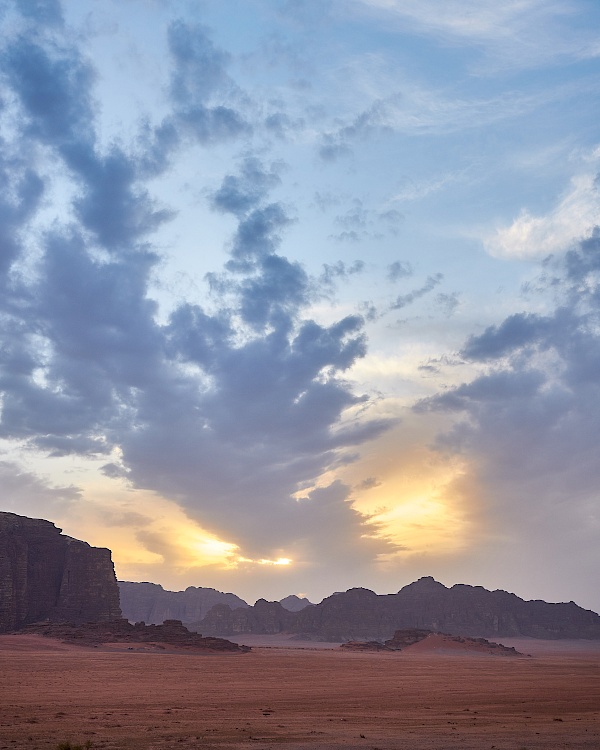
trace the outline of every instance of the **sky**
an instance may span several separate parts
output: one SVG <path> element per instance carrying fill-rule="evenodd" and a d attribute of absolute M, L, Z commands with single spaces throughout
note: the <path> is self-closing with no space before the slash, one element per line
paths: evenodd
<path fill-rule="evenodd" d="M 67 534 L 111 549 L 119 580 L 152 581 L 174 591 L 193 585 L 234 592 L 248 601 L 304 594 L 314 601 L 356 585 L 391 593 L 421 576 L 511 591 L 528 600 L 571 601 L 600 612 L 600 193 L 600 5 L 594 0 L 108 0 L 0 0 L 0 510 L 51 520 Z"/>

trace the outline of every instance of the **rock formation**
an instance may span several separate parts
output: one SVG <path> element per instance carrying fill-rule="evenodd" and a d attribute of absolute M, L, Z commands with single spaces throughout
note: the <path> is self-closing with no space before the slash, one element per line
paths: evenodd
<path fill-rule="evenodd" d="M 115 620 L 77 625 L 61 623 L 36 623 L 22 628 L 20 632 L 30 634 L 39 634 L 47 637 L 56 638 L 68 643 L 87 646 L 109 643 L 130 643 L 136 645 L 130 650 L 145 650 L 139 648 L 139 644 L 149 644 L 163 651 L 166 646 L 176 647 L 180 650 L 217 652 L 222 653 L 248 653 L 251 647 L 236 644 L 224 639 L 212 637 L 204 637 L 200 634 L 191 632 L 178 620 L 167 620 L 161 625 L 147 625 L 143 622 L 132 624 L 124 618 Z"/>
<path fill-rule="evenodd" d="M 283 607 L 289 611 L 294 612 L 300 611 L 306 607 L 315 605 L 306 598 L 304 597 L 299 597 L 295 595 L 290 595 L 279 601 L 279 602 Z"/>
<path fill-rule="evenodd" d="M 110 550 L 91 546 L 84 542 L 62 535 L 61 530 L 49 521 L 29 518 L 6 512 L 0 512 L 0 632 L 6 632 L 39 620 L 66 621 L 77 623 L 89 621 L 106 621 L 120 617 L 119 594 Z"/>
<path fill-rule="evenodd" d="M 146 582 L 142 583 L 119 581 L 121 607 L 123 616 L 131 622 L 144 622 L 150 624 L 159 624 L 170 619 L 180 620 L 187 626 L 201 620 L 216 604 L 225 604 L 233 608 L 248 608 L 248 603 L 231 593 L 223 593 L 212 588 L 194 587 L 190 586 L 183 591 L 174 592 L 163 589 L 160 585 Z"/>
<path fill-rule="evenodd" d="M 351 641 L 341 644 L 340 648 L 352 651 L 385 651 L 389 652 L 410 650 L 411 652 L 422 651 L 432 653 L 457 654 L 471 654 L 501 656 L 524 656 L 513 647 L 508 647 L 488 640 L 484 638 L 474 638 L 455 636 L 445 633 L 438 633 L 428 630 L 415 628 L 396 631 L 392 638 L 382 643 L 378 641 Z"/>
<path fill-rule="evenodd" d="M 178 619 L 193 630 L 200 627 L 199 623 L 214 609 L 207 622 L 212 633 L 248 633 L 255 632 L 256 628 L 278 633 L 277 627 L 287 625 L 288 620 L 277 606 L 270 607 L 270 616 L 264 606 L 257 602 L 258 612 L 244 614 L 236 610 L 249 609 L 249 604 L 235 594 L 222 592 L 211 588 L 190 586 L 183 591 L 170 591 L 157 584 L 146 582 L 119 581 L 120 603 L 123 616 L 131 622 L 143 622 L 151 624 L 159 624 L 169 619 Z M 288 612 L 298 612 L 307 607 L 314 606 L 308 599 L 291 594 L 280 601 L 269 603 L 273 605 L 279 604 Z"/>
<path fill-rule="evenodd" d="M 431 635 L 433 631 L 413 628 L 411 629 L 397 630 L 392 637 L 392 638 L 385 641 L 385 646 L 391 650 L 402 650 L 417 643 Z"/>
<path fill-rule="evenodd" d="M 252 633 L 267 634 L 276 634 L 282 632 L 290 632 L 294 622 L 295 614 L 287 610 L 278 602 L 270 602 L 259 598 L 253 607 L 239 608 L 233 610 L 226 604 L 215 605 L 201 622 L 190 626 L 190 628 L 214 635 L 248 634 Z"/>
<path fill-rule="evenodd" d="M 368 589 L 356 588 L 327 597 L 320 603 L 277 620 L 263 602 L 245 610 L 221 611 L 217 619 L 211 611 L 198 626 L 202 632 L 224 635 L 237 632 L 267 633 L 286 632 L 301 634 L 303 638 L 335 641 L 382 640 L 391 637 L 396 630 L 415 628 L 447 633 L 453 635 L 480 637 L 498 637 L 525 636 L 550 639 L 571 638 L 600 639 L 600 616 L 571 602 L 555 604 L 542 601 L 526 601 L 502 590 L 489 591 L 481 587 L 458 584 L 448 588 L 428 576 L 404 587 L 396 594 L 378 595 Z M 249 622 L 251 629 L 241 629 Z M 218 631 L 213 629 L 218 622 Z"/>

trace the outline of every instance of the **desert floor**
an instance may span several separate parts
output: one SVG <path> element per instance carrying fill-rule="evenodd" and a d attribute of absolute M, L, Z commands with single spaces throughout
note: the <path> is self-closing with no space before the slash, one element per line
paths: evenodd
<path fill-rule="evenodd" d="M 433 653 L 356 653 L 304 645 L 294 648 L 281 638 L 243 655 L 209 655 L 128 651 L 121 647 L 89 649 L 62 644 L 39 636 L 0 636 L 0 750 L 19 748 L 53 750 L 61 743 L 86 744 L 107 750 L 214 748 L 286 748 L 290 750 L 336 748 L 376 750 L 553 750 L 557 748 L 600 750 L 600 644 L 589 642 L 504 641 L 534 655 L 528 658 L 452 655 Z"/>

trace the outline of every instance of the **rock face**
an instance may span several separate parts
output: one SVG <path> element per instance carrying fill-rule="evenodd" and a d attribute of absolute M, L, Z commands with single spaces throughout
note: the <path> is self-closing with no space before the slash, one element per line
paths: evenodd
<path fill-rule="evenodd" d="M 306 607 L 315 605 L 306 598 L 304 597 L 299 597 L 295 595 L 290 595 L 279 601 L 282 606 L 289 611 L 294 612 L 300 611 Z"/>
<path fill-rule="evenodd" d="M 395 632 L 391 639 L 385 640 L 385 646 L 392 650 L 402 650 L 417 643 L 431 635 L 432 631 L 424 629 L 419 629 L 413 628 L 411 629 L 399 630 Z"/>
<path fill-rule="evenodd" d="M 428 576 L 404 587 L 396 594 L 378 595 L 367 589 L 358 588 L 335 594 L 312 606 L 275 621 L 271 613 L 263 625 L 263 614 L 268 610 L 263 603 L 244 610 L 243 623 L 251 623 L 252 630 L 239 630 L 242 615 L 239 610 L 221 614 L 218 631 L 212 631 L 216 621 L 211 611 L 199 625 L 202 632 L 224 635 L 236 632 L 268 633 L 285 631 L 300 634 L 304 637 L 338 641 L 381 640 L 389 638 L 399 629 L 422 629 L 462 636 L 487 637 L 525 636 L 549 639 L 572 638 L 600 639 L 600 616 L 571 602 L 556 604 L 539 601 L 526 601 L 504 591 L 489 591 L 481 587 L 458 584 L 448 588 Z"/>
<path fill-rule="evenodd" d="M 0 633 L 16 629 L 23 625 L 45 619 L 78 623 L 105 621 L 120 617 L 119 594 L 110 550 L 92 547 L 87 543 L 62 535 L 61 530 L 49 521 L 29 518 L 0 511 Z"/>
<path fill-rule="evenodd" d="M 144 622 L 150 624 L 160 624 L 169 619 L 181 620 L 186 626 L 200 621 L 216 604 L 225 604 L 233 608 L 248 608 L 248 603 L 231 593 L 224 593 L 211 588 L 189 587 L 183 591 L 174 592 L 163 589 L 160 585 L 145 582 L 141 583 L 120 581 L 119 585 L 122 616 L 131 622 Z"/>
<path fill-rule="evenodd" d="M 253 607 L 239 608 L 232 610 L 227 604 L 221 604 L 214 606 L 203 620 L 190 628 L 214 635 L 251 634 L 276 634 L 282 632 L 291 632 L 295 619 L 295 614 L 287 610 L 278 602 L 269 602 L 260 598 Z"/>

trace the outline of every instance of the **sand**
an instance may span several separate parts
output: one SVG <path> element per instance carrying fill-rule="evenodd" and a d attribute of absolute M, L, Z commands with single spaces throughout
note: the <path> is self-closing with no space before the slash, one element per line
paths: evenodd
<path fill-rule="evenodd" d="M 372 750 L 553 750 L 560 748 L 595 750 L 600 749 L 600 650 L 596 643 L 534 642 L 539 652 L 527 658 L 461 654 L 440 654 L 433 651 L 390 653 L 357 653 L 325 648 L 290 648 L 281 638 L 279 647 L 255 647 L 250 654 L 186 654 L 75 647 L 37 636 L 0 636 L 0 750 L 19 748 L 47 750 L 68 741 L 108 750 L 239 748 L 306 750 L 366 748 Z"/>

